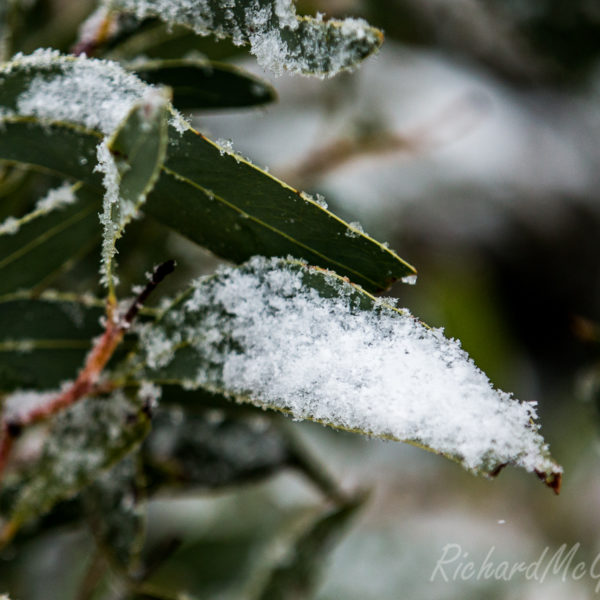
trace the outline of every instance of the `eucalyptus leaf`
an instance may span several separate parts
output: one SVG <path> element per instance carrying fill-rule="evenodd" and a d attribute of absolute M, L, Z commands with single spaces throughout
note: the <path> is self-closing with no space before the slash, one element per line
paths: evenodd
<path fill-rule="evenodd" d="M 116 253 L 116 242 L 122 235 L 127 224 L 139 214 L 140 209 L 157 180 L 166 155 L 167 137 L 167 98 L 159 91 L 150 93 L 144 100 L 136 104 L 108 141 L 98 148 L 99 162 L 98 169 L 104 173 L 105 195 L 101 219 L 104 229 L 101 268 L 103 280 L 108 286 L 110 296 L 114 296 L 115 279 L 114 270 L 114 257 Z"/>
<path fill-rule="evenodd" d="M 135 449 L 148 433 L 150 425 L 149 418 L 141 402 L 126 396 L 120 390 L 107 397 L 89 397 L 79 402 L 57 416 L 45 442 L 40 459 L 35 463 L 28 474 L 27 483 L 21 490 L 10 517 L 7 528 L 13 533 L 28 521 L 44 515 L 58 502 L 72 497 L 97 479 L 106 470 Z"/>
<path fill-rule="evenodd" d="M 65 381 L 74 378 L 81 367 L 90 348 L 92 339 L 101 333 L 100 317 L 104 314 L 104 305 L 89 299 L 76 298 L 66 295 L 49 293 L 34 299 L 24 295 L 4 296 L 0 301 L 0 391 L 11 391 L 15 389 L 53 389 Z"/>
<path fill-rule="evenodd" d="M 377 51 L 383 40 L 383 34 L 362 20 L 354 19 L 324 21 L 322 18 L 298 17 L 292 0 L 256 0 L 251 3 L 233 0 L 226 3 L 216 0 L 211 0 L 195 5 L 193 11 L 186 0 L 107 0 L 104 5 L 133 13 L 140 18 L 157 17 L 167 23 L 189 27 L 201 35 L 213 34 L 219 37 L 231 37 L 236 45 L 248 44 L 261 66 L 278 74 L 285 70 L 310 75 L 332 75 L 342 70 L 352 68 L 368 56 Z"/>
<path fill-rule="evenodd" d="M 548 455 L 547 447 L 533 422 L 535 405 L 520 402 L 495 389 L 455 340 L 446 339 L 441 331 L 428 328 L 406 312 L 374 297 L 333 273 L 310 267 L 298 261 L 257 257 L 240 268 L 222 268 L 217 275 L 199 279 L 166 310 L 162 318 L 144 326 L 137 363 L 138 376 L 160 382 L 207 389 L 243 402 L 281 411 L 299 419 L 309 419 L 342 429 L 393 440 L 406 441 L 452 458 L 473 472 L 492 476 L 508 462 L 537 473 L 551 487 L 559 489 L 561 469 Z"/>
<path fill-rule="evenodd" d="M 363 496 L 347 500 L 339 506 L 320 515 L 301 533 L 276 564 L 271 566 L 271 570 L 260 587 L 260 591 L 251 594 L 252 600 L 294 600 L 300 598 L 311 598 L 315 591 L 329 553 L 348 527 L 365 500 Z"/>
<path fill-rule="evenodd" d="M 140 78 L 151 84 L 160 84 L 169 86 L 173 92 L 173 105 L 179 110 L 224 109 L 259 106 L 276 100 L 276 91 L 267 82 L 233 65 L 201 59 L 159 59 L 148 61 L 136 61 L 130 66 Z"/>
<path fill-rule="evenodd" d="M 145 205 L 145 212 L 222 257 L 239 263 L 256 254 L 271 256 L 293 255 L 325 268 L 333 269 L 371 291 L 386 289 L 393 281 L 413 274 L 415 270 L 384 245 L 375 241 L 356 227 L 346 223 L 327 210 L 321 201 L 293 189 L 225 147 L 219 146 L 181 122 L 176 114 L 171 120 L 167 161 Z M 0 108 L 4 105 L 8 115 L 1 120 L 0 159 L 35 164 L 98 187 L 100 178 L 94 171 L 96 148 L 102 137 L 100 131 L 111 132 L 127 113 L 126 107 L 139 101 L 147 90 L 141 82 L 114 64 L 86 59 L 72 59 L 46 53 L 22 58 L 3 69 L 4 82 L 0 89 Z M 72 117 L 76 124 L 59 122 L 53 117 L 68 118 L 70 110 L 60 102 L 64 89 L 69 89 L 75 97 L 85 97 L 87 104 Z M 80 123 L 96 126 L 99 130 L 83 129 Z M 19 110 L 25 110 L 30 116 L 16 116 Z M 52 143 L 53 153 L 42 150 Z"/>
<path fill-rule="evenodd" d="M 20 219 L 9 217 L 0 225 L 0 296 L 23 289 L 29 289 L 50 283 L 52 278 L 62 266 L 89 250 L 99 240 L 99 224 L 98 220 L 99 194 L 93 189 L 81 187 L 72 192 L 72 202 L 48 211 L 40 208 Z"/>
<path fill-rule="evenodd" d="M 272 421 L 260 415 L 242 416 L 228 415 L 222 411 L 214 409 L 198 414 L 188 414 L 180 410 L 172 409 L 168 411 L 160 411 L 153 420 L 153 431 L 144 444 L 143 451 L 144 462 L 150 478 L 155 485 L 159 482 L 166 484 L 191 485 L 210 489 L 250 482 L 264 478 L 292 464 L 293 456 L 286 438 L 275 426 Z"/>

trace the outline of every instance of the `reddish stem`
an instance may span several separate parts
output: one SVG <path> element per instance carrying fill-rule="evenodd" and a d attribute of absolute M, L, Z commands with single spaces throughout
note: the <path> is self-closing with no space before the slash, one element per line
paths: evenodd
<path fill-rule="evenodd" d="M 149 282 L 131 305 L 122 319 L 116 319 L 113 314 L 115 309 L 109 304 L 106 309 L 109 315 L 105 331 L 99 339 L 88 356 L 83 368 L 72 385 L 46 403 L 34 408 L 17 419 L 5 420 L 2 425 L 2 437 L 0 441 L 0 479 L 5 468 L 15 440 L 19 437 L 23 428 L 27 426 L 44 420 L 75 403 L 95 390 L 101 373 L 134 320 L 143 304 L 161 281 L 175 269 L 175 262 L 170 260 L 156 268 Z"/>

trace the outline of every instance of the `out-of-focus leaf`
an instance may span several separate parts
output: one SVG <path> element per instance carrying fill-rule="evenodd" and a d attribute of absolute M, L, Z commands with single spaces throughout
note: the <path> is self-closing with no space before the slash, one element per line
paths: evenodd
<path fill-rule="evenodd" d="M 245 54 L 244 47 L 235 46 L 229 39 L 217 40 L 211 37 L 200 37 L 188 28 L 166 24 L 157 19 L 145 19 L 139 25 L 137 30 L 115 42 L 114 46 L 103 55 L 110 60 L 124 61 L 134 59 L 141 56 L 159 60 L 170 59 L 180 60 L 183 56 L 197 55 L 210 57 L 210 60 L 230 60 L 236 56 Z"/>
<path fill-rule="evenodd" d="M 60 267 L 90 249 L 99 238 L 100 229 L 98 219 L 99 195 L 94 189 L 83 187 L 74 192 L 76 200 L 73 204 L 49 212 L 37 211 L 21 219 L 11 219 L 14 224 L 15 233 L 0 234 L 0 296 L 17 290 L 33 288 L 41 284 L 49 283 Z M 4 225 L 11 221 L 5 220 Z"/>
<path fill-rule="evenodd" d="M 260 586 L 260 590 L 248 596 L 254 600 L 295 600 L 299 598 L 311 598 L 319 581 L 319 577 L 326 563 L 327 556 L 349 526 L 352 519 L 365 500 L 362 496 L 349 500 L 340 506 L 321 515 L 309 525 L 288 549 L 272 569 Z"/>
<path fill-rule="evenodd" d="M 47 293 L 36 299 L 19 296 L 5 296 L 0 301 L 0 391 L 8 391 L 16 389 L 53 389 L 64 381 L 74 378 L 91 346 L 91 340 L 101 333 L 100 317 L 104 314 L 103 303 L 52 293 Z"/>
<path fill-rule="evenodd" d="M 101 271 L 108 286 L 110 295 L 114 297 L 114 256 L 116 252 L 116 242 L 122 235 L 127 224 L 138 215 L 140 209 L 157 180 L 166 155 L 168 102 L 165 96 L 159 91 L 151 94 L 143 101 L 135 105 L 128 115 L 105 145 L 99 148 L 100 163 L 98 168 L 104 172 L 105 197 L 103 214 L 101 218 L 104 228 Z"/>
<path fill-rule="evenodd" d="M 268 476 L 291 464 L 293 457 L 286 437 L 274 425 L 270 419 L 257 415 L 242 417 L 229 416 L 218 410 L 210 410 L 201 415 L 192 415 L 174 409 L 158 413 L 153 421 L 153 431 L 144 444 L 143 451 L 144 462 L 151 484 L 156 486 L 159 482 L 191 485 L 209 488 L 236 485 Z"/>
<path fill-rule="evenodd" d="M 316 265 L 331 269 L 372 291 L 384 290 L 395 280 L 414 273 L 414 269 L 386 247 L 329 212 L 320 201 L 297 191 L 249 163 L 246 159 L 212 142 L 188 127 L 180 134 L 171 127 L 167 161 L 145 205 L 145 211 L 167 225 L 226 259 L 241 262 L 256 254 L 271 256 L 296 256 Z M 41 121 L 33 116 L 7 116 L 1 120 L 3 131 L 0 140 L 0 159 L 36 164 L 98 186 L 100 177 L 93 170 L 100 133 L 64 123 Z M 4 105 L 9 113 L 21 105 L 19 97 L 42 74 L 51 79 L 59 75 L 61 67 L 76 70 L 77 78 L 68 85 L 76 86 L 87 75 L 97 77 L 106 69 L 107 85 L 116 77 L 134 77 L 117 70 L 116 66 L 82 59 L 73 66 L 72 59 L 37 56 L 29 59 L 32 64 L 17 62 L 5 68 L 0 94 L 0 107 Z M 142 82 L 127 80 L 132 89 L 128 93 L 134 96 Z M 43 151 L 48 144 L 52 144 L 53 152 Z M 95 116 L 86 113 L 86 121 Z M 85 70 L 92 62 L 90 74 Z"/>
<path fill-rule="evenodd" d="M 169 86 L 173 91 L 173 105 L 180 110 L 209 109 L 224 109 L 257 106 L 272 102 L 276 99 L 276 91 L 268 83 L 241 69 L 229 64 L 197 59 L 164 59 L 133 63 L 131 67 L 139 77 L 151 84 L 161 84 Z"/>
<path fill-rule="evenodd" d="M 377 51 L 383 40 L 382 33 L 361 20 L 355 19 L 325 21 L 321 18 L 297 17 L 292 0 L 260 0 L 252 5 L 245 2 L 224 3 L 218 0 L 212 0 L 196 5 L 192 11 L 185 0 L 170 0 L 143 2 L 136 0 L 110 0 L 107 5 L 134 13 L 141 18 L 156 17 L 170 24 L 187 26 L 200 35 L 214 34 L 219 37 L 231 37 L 236 44 L 249 44 L 260 65 L 277 73 L 285 70 L 311 75 L 332 75 L 344 69 L 352 68 L 368 56 Z"/>
<path fill-rule="evenodd" d="M 267 470 L 260 469 L 264 475 L 270 474 L 271 469 L 287 467 L 297 470 L 310 480 L 326 497 L 338 500 L 342 495 L 337 483 L 324 466 L 309 450 L 287 425 L 287 421 L 281 423 L 278 415 L 270 415 L 269 421 L 265 421 L 265 413 L 259 408 L 252 405 L 233 402 L 225 395 L 204 389 L 187 390 L 177 385 L 163 385 L 161 389 L 161 407 L 168 407 L 171 421 L 192 424 L 189 433 L 192 437 L 196 437 L 195 423 L 210 424 L 213 435 L 223 427 L 230 433 L 241 432 L 247 439 L 250 446 L 254 448 L 264 443 L 260 436 L 268 438 L 264 442 L 271 450 L 271 458 L 275 448 L 279 446 L 284 460 L 269 465 L 269 461 L 261 459 L 257 462 L 254 450 L 249 457 L 244 456 L 241 462 L 237 459 L 234 465 L 227 463 L 225 471 L 241 477 L 256 476 L 256 466 L 270 465 Z M 166 463 L 166 470 L 154 471 L 156 483 L 167 482 L 182 469 L 169 469 L 170 461 Z M 154 418 L 154 429 L 144 448 L 151 447 L 155 442 L 155 437 L 161 435 L 161 419 L 167 419 L 166 415 L 159 414 L 158 419 Z M 149 452 L 146 464 L 151 470 L 156 463 Z M 210 442 L 206 448 L 201 448 L 203 457 L 207 456 L 207 450 L 212 451 Z M 194 451 L 186 454 L 186 460 L 196 460 Z M 207 485 L 207 481 L 196 481 L 201 485 Z M 173 423 L 173 432 L 180 425 Z M 201 446 L 206 442 L 201 438 Z M 196 470 L 196 464 L 191 469 Z"/>
<path fill-rule="evenodd" d="M 440 331 L 430 329 L 409 314 L 379 300 L 335 274 L 309 267 L 298 261 L 257 257 L 242 267 L 223 269 L 216 275 L 195 281 L 191 290 L 181 295 L 159 320 L 143 329 L 137 367 L 140 377 L 163 383 L 208 389 L 236 399 L 342 429 L 410 443 L 454 459 L 473 472 L 493 477 L 505 464 L 514 464 L 536 473 L 551 487 L 558 490 L 562 470 L 548 454 L 548 449 L 532 420 L 535 416 L 533 405 L 521 403 L 496 389 L 454 340 L 446 339 Z"/>
<path fill-rule="evenodd" d="M 148 434 L 150 426 L 149 418 L 140 401 L 132 400 L 118 390 L 108 397 L 92 397 L 84 399 L 57 416 L 45 442 L 41 457 L 32 467 L 26 479 L 27 483 L 20 491 L 6 529 L 14 534 L 21 525 L 46 513 L 58 502 L 71 497 L 93 482 L 107 469 L 131 452 Z"/>
<path fill-rule="evenodd" d="M 4 0 L 0 5 L 0 61 L 7 60 L 10 54 L 10 50 L 12 33 L 12 28 L 11 24 L 12 16 L 12 12 L 15 10 L 16 4 L 15 0 Z"/>
<path fill-rule="evenodd" d="M 105 553 L 123 569 L 127 571 L 134 567 L 144 540 L 146 515 L 145 506 L 144 482 L 137 457 L 128 456 L 111 470 L 102 474 L 94 483 L 84 490 L 83 498 L 91 528 L 101 549 Z"/>

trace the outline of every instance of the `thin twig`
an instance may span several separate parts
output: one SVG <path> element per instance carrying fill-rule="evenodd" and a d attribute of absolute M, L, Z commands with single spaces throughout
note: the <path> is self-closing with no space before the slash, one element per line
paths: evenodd
<path fill-rule="evenodd" d="M 148 283 L 142 291 L 135 299 L 123 317 L 118 319 L 113 313 L 113 308 L 110 304 L 107 308 L 109 315 L 104 333 L 99 339 L 88 356 L 83 368 L 72 385 L 46 403 L 34 408 L 27 413 L 16 418 L 5 419 L 2 425 L 2 437 L 0 441 L 0 480 L 5 468 L 15 440 L 19 437 L 24 427 L 45 420 L 65 408 L 96 391 L 101 373 L 137 316 L 143 304 L 164 278 L 175 269 L 175 261 L 169 260 L 156 268 Z"/>

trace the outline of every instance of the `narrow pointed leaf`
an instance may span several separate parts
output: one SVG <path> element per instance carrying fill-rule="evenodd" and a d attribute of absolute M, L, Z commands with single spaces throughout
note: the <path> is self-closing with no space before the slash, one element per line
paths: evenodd
<path fill-rule="evenodd" d="M 7 295 L 0 300 L 0 392 L 18 389 L 51 389 L 74 377 L 82 365 L 85 357 L 91 346 L 91 340 L 102 332 L 102 328 L 99 321 L 104 312 L 103 304 L 49 293 L 35 299 Z"/>
<path fill-rule="evenodd" d="M 349 526 L 357 511 L 363 505 L 364 497 L 347 500 L 341 505 L 318 516 L 297 538 L 285 554 L 280 553 L 280 561 L 271 567 L 271 571 L 266 577 L 260 591 L 250 595 L 254 600 L 294 600 L 298 598 L 311 598 L 316 590 L 322 572 L 329 554 Z"/>
<path fill-rule="evenodd" d="M 57 502 L 71 497 L 93 482 L 107 469 L 131 452 L 149 432 L 149 418 L 140 403 L 127 397 L 121 392 L 116 392 L 106 398 L 86 398 L 56 417 L 43 449 L 41 458 L 36 462 L 28 476 L 28 480 L 15 503 L 8 528 L 13 532 L 26 522 L 47 513 Z"/>
<path fill-rule="evenodd" d="M 259 78 L 232 65 L 205 60 L 193 59 L 162 59 L 143 62 L 136 61 L 131 67 L 140 78 L 151 84 L 160 84 L 169 86 L 173 92 L 173 105 L 179 110 L 222 109 L 257 106 L 272 102 L 276 99 L 276 93 L 273 87 Z"/>
<path fill-rule="evenodd" d="M 308 267 L 299 262 L 256 257 L 241 268 L 224 269 L 215 276 L 198 280 L 157 323 L 148 325 L 142 336 L 140 360 L 148 366 L 142 375 L 162 382 L 219 391 L 239 400 L 288 413 L 299 419 L 311 419 L 337 428 L 389 439 L 407 441 L 453 458 L 471 471 L 492 475 L 509 462 L 544 476 L 549 486 L 558 487 L 561 469 L 547 454 L 547 447 L 532 420 L 536 413 L 533 404 L 523 403 L 496 389 L 454 340 L 445 339 L 441 331 L 426 327 L 409 314 L 385 304 L 335 274 Z"/>
<path fill-rule="evenodd" d="M 114 258 L 116 251 L 116 242 L 122 235 L 127 224 L 139 214 L 140 209 L 157 180 L 166 155 L 167 137 L 167 100 L 161 92 L 152 91 L 144 100 L 134 106 L 126 118 L 108 141 L 98 147 L 99 169 L 104 175 L 105 194 L 101 219 L 104 229 L 102 251 L 102 268 L 103 280 L 108 286 L 110 295 L 114 295 Z"/>
<path fill-rule="evenodd" d="M 8 218 L 0 224 L 0 296 L 23 289 L 30 289 L 50 282 L 53 275 L 65 264 L 90 248 L 99 238 L 100 229 L 98 219 L 99 195 L 96 190 L 85 188 L 74 190 L 64 187 L 53 191 L 38 204 L 38 208 L 21 219 Z M 51 200 L 56 199 L 60 202 L 62 196 L 64 203 L 57 203 L 52 209 L 47 209 Z"/>
<path fill-rule="evenodd" d="M 325 21 L 321 18 L 298 17 L 292 0 L 261 0 L 251 3 L 239 0 L 225 3 L 219 0 L 210 0 L 190 6 L 189 0 L 107 0 L 106 5 L 134 13 L 141 18 L 156 17 L 172 25 L 182 25 L 190 28 L 200 35 L 214 34 L 218 37 L 230 37 L 236 45 L 249 44 L 250 50 L 257 58 L 261 66 L 278 74 L 285 70 L 308 75 L 333 75 L 342 70 L 354 67 L 366 57 L 377 51 L 383 40 L 383 34 L 360 19 L 347 19 L 343 21 Z"/>
<path fill-rule="evenodd" d="M 175 114 L 169 132 L 168 158 L 144 208 L 148 214 L 226 259 L 241 263 L 256 254 L 271 256 L 293 255 L 316 265 L 333 270 L 372 291 L 384 290 L 394 281 L 414 273 L 414 269 L 386 247 L 329 212 L 321 202 L 295 190 L 249 163 L 246 159 L 217 145 L 187 126 Z M 100 186 L 100 175 L 94 172 L 97 145 L 102 139 L 101 132 L 111 133 L 128 113 L 127 109 L 142 99 L 147 90 L 146 85 L 114 64 L 86 59 L 61 58 L 53 53 L 41 53 L 9 64 L 1 71 L 5 82 L 0 86 L 0 110 L 4 105 L 7 115 L 2 120 L 3 131 L 0 137 L 0 159 L 36 164 L 96 186 Z M 71 108 L 64 106 L 64 95 L 68 92 L 79 101 Z M 53 153 L 43 151 L 49 143 L 53 145 Z M 59 122 L 71 118 L 73 123 Z"/>
<path fill-rule="evenodd" d="M 208 489 L 236 485 L 264 478 L 293 463 L 294 457 L 285 436 L 265 417 L 227 415 L 219 411 L 211 410 L 198 415 L 189 414 L 181 415 L 180 411 L 160 411 L 153 420 L 153 430 L 143 446 L 144 462 L 152 485 L 165 484 L 186 484 Z"/>

